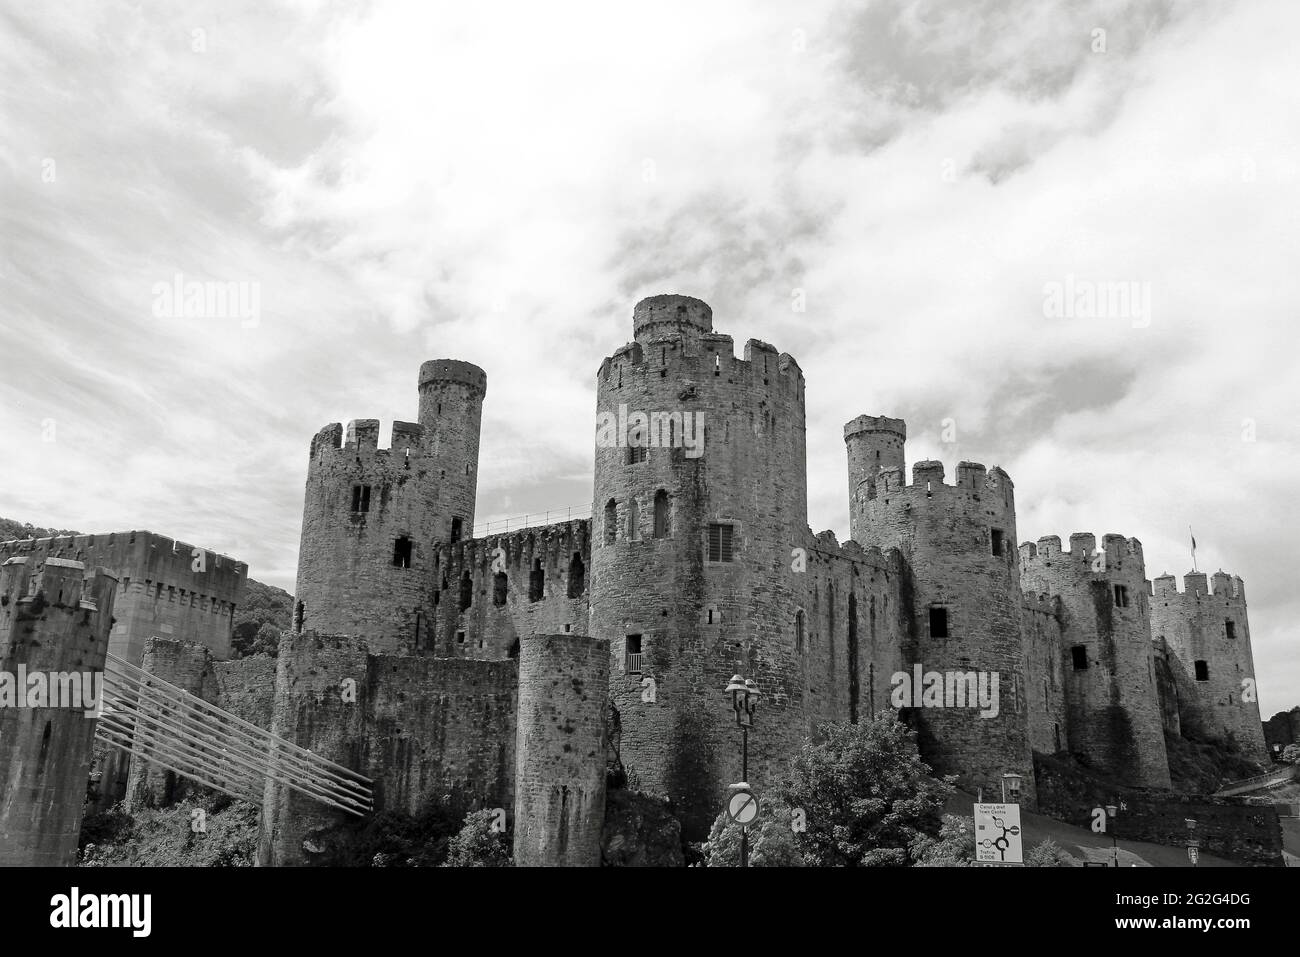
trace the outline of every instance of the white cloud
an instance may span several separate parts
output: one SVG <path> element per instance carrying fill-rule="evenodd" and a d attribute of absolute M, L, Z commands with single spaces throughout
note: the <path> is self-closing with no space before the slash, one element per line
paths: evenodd
<path fill-rule="evenodd" d="M 796 356 L 807 377 L 811 524 L 847 532 L 842 423 L 862 411 L 909 418 L 909 458 L 1000 462 L 1016 480 L 1021 536 L 1118 531 L 1143 539 L 1150 573 L 1185 570 L 1184 526 L 1195 525 L 1205 560 L 1246 577 L 1265 712 L 1293 703 L 1300 667 L 1285 630 L 1300 612 L 1281 559 L 1296 530 L 1288 503 L 1298 463 L 1293 333 L 1299 121 L 1290 103 L 1299 70 L 1288 44 L 1299 13 L 1288 3 L 820 3 L 775 9 L 751 4 L 371 5 L 355 13 L 316 3 L 195 6 L 182 12 L 99 3 L 0 19 L 0 77 L 14 94 L 0 102 L 4 301 L 0 431 L 31 454 L 0 467 L 0 514 L 69 527 L 148 526 L 240 555 L 258 576 L 291 587 L 307 444 L 321 424 L 357 417 L 413 418 L 420 359 L 462 357 L 488 370 L 479 519 L 587 501 L 594 374 L 602 358 L 631 337 L 631 305 L 644 294 L 681 291 L 710 301 L 719 330 L 769 341 Z M 192 278 L 260 282 L 264 314 L 259 326 L 151 318 L 148 290 L 179 271 Z M 1152 323 L 1043 318 L 1043 285 L 1070 277 L 1150 283 Z M 957 445 L 938 441 L 945 417 L 957 421 Z M 58 420 L 58 442 L 40 443 L 41 421 Z M 808 312 L 790 311 L 794 288 L 805 290 Z M 1092 52 L 1095 28 L 1106 29 L 1107 52 Z M 1257 441 L 1241 441 L 1245 418 L 1256 421 Z M 54 158 L 59 176 L 44 183 L 42 161 Z"/>

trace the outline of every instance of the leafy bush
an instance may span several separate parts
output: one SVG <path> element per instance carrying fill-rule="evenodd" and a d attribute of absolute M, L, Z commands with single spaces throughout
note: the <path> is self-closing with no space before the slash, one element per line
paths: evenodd
<path fill-rule="evenodd" d="M 1076 859 L 1053 841 L 1049 838 L 1044 840 L 1026 852 L 1024 856 L 1024 865 L 1030 867 L 1060 867 L 1075 866 Z"/>
<path fill-rule="evenodd" d="M 241 801 L 205 799 L 188 799 L 165 809 L 144 809 L 131 816 L 116 807 L 83 826 L 83 836 L 86 842 L 81 854 L 81 866 L 137 866 L 228 867 L 251 866 L 255 863 L 258 828 L 258 808 Z M 197 820 L 202 820 L 203 831 L 195 828 Z"/>
<path fill-rule="evenodd" d="M 942 808 L 952 792 L 952 778 L 936 780 L 918 754 L 914 734 L 893 712 L 882 711 L 863 723 L 830 723 L 823 728 L 824 742 L 806 744 L 796 753 L 782 797 L 787 804 L 803 812 L 807 829 L 798 835 L 798 844 L 808 864 L 820 866 L 903 866 L 910 862 L 909 848 L 921 837 L 940 833 Z"/>
<path fill-rule="evenodd" d="M 970 867 L 975 861 L 975 830 L 973 817 L 968 816 L 944 815 L 938 836 L 919 835 L 908 849 L 917 867 Z"/>
<path fill-rule="evenodd" d="M 508 867 L 513 865 L 510 840 L 506 832 L 493 828 L 498 815 L 496 811 L 487 809 L 472 812 L 466 816 L 463 827 L 451 841 L 444 867 Z"/>

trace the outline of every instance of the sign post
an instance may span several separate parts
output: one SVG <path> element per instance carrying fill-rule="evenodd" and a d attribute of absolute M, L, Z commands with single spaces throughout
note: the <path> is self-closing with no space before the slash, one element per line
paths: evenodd
<path fill-rule="evenodd" d="M 977 803 L 974 807 L 976 862 L 992 864 L 1023 864 L 1023 837 L 1020 824 L 1020 808 L 1018 804 L 996 803 Z"/>

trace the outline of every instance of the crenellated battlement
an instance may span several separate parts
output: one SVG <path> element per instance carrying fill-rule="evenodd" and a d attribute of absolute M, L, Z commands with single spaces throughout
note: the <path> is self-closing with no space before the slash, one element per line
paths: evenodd
<path fill-rule="evenodd" d="M 1046 561 L 1056 560 L 1092 563 L 1098 554 L 1103 552 L 1111 559 L 1136 558 L 1140 561 L 1145 561 L 1140 540 L 1111 532 L 1103 536 L 1101 550 L 1097 548 L 1096 536 L 1092 533 L 1078 532 L 1069 536 L 1070 548 L 1062 549 L 1061 537 L 1055 535 L 1043 536 L 1036 542 L 1025 542 L 1018 547 L 1022 563 L 1039 560 Z"/>
<path fill-rule="evenodd" d="M 419 371 L 418 386 L 420 391 L 442 384 L 454 384 L 466 387 L 481 400 L 486 396 L 487 379 L 486 372 L 476 365 L 462 360 L 447 359 L 426 360 L 421 366 Z"/>
<path fill-rule="evenodd" d="M 0 560 L 14 556 L 30 558 L 34 565 L 60 561 L 79 562 L 90 568 L 101 566 L 112 571 L 126 589 L 134 582 L 137 587 L 156 582 L 181 586 L 182 596 L 188 588 L 199 599 L 213 601 L 212 610 L 230 614 L 241 599 L 248 571 L 247 565 L 228 556 L 145 530 L 19 540 L 0 543 Z"/>
<path fill-rule="evenodd" d="M 439 543 L 435 549 L 435 568 L 444 571 L 450 582 L 468 569 L 474 579 L 481 573 L 490 572 L 499 548 L 503 550 L 506 569 L 514 572 L 527 571 L 535 560 L 542 559 L 544 568 L 559 567 L 561 561 L 566 569 L 574 552 L 588 556 L 590 547 L 591 519 L 587 518 L 528 528 L 450 543 Z"/>
<path fill-rule="evenodd" d="M 956 482 L 951 485 L 945 484 L 945 467 L 941 461 L 927 460 L 913 464 L 911 485 L 904 484 L 903 470 L 895 467 L 882 468 L 875 484 L 875 496 L 877 500 L 891 498 L 929 498 L 949 496 L 958 492 L 967 493 L 976 498 L 987 496 L 1000 499 L 1009 506 L 1014 485 L 1005 471 L 996 466 L 990 470 L 980 463 L 962 462 L 957 465 Z M 872 483 L 865 479 L 859 483 L 859 490 L 865 490 Z"/>
<path fill-rule="evenodd" d="M 424 453 L 424 429 L 420 424 L 395 420 L 390 428 L 389 447 L 379 447 L 380 421 L 376 419 L 355 419 L 347 422 L 346 431 L 340 423 L 332 423 L 320 429 L 311 442 L 310 455 L 313 460 L 326 453 L 333 452 L 343 455 L 355 455 L 369 453 L 381 456 L 395 452 L 404 458 Z"/>
<path fill-rule="evenodd" d="M 676 336 L 657 337 L 646 342 L 630 342 L 602 361 L 598 376 L 605 381 L 617 383 L 628 377 L 626 384 L 657 378 L 704 380 L 708 377 L 724 378 L 731 382 L 740 381 L 752 385 L 770 386 L 782 382 L 794 385 L 803 384 L 803 372 L 794 357 L 758 340 L 748 340 L 742 359 L 734 355 L 734 340 L 729 335 L 711 334 L 699 338 L 698 349 L 689 349 L 686 341 Z"/>
<path fill-rule="evenodd" d="M 809 528 L 808 533 L 811 540 L 804 546 L 808 550 L 810 562 L 845 560 L 886 572 L 893 571 L 897 563 L 899 552 L 895 549 L 883 550 L 875 545 L 865 546 L 851 539 L 843 543 L 838 542 L 837 537 L 832 530 L 825 530 L 814 535 Z"/>
<path fill-rule="evenodd" d="M 905 440 L 906 436 L 906 427 L 905 420 L 882 416 L 872 416 L 863 414 L 844 424 L 843 431 L 845 440 L 857 435 L 879 432 L 891 433 Z"/>
<path fill-rule="evenodd" d="M 1227 601 L 1245 602 L 1244 581 L 1239 577 L 1220 570 L 1207 580 L 1206 573 L 1191 572 L 1184 575 L 1183 588 L 1180 592 L 1175 576 L 1165 573 L 1152 580 L 1152 596 L 1158 599 L 1165 600 L 1172 598 L 1189 598 L 1196 599 L 1210 597 Z"/>

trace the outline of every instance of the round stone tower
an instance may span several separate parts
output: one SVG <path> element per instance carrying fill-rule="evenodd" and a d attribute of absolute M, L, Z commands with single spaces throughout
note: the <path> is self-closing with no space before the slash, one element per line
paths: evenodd
<path fill-rule="evenodd" d="M 326 634 L 364 635 L 373 654 L 433 653 L 432 610 L 434 543 L 470 533 L 473 520 L 480 418 L 486 378 L 482 370 L 463 362 L 439 360 L 423 364 L 420 375 L 421 423 L 393 422 L 390 448 L 378 447 L 379 420 L 353 420 L 345 431 L 337 422 L 322 429 L 311 443 L 297 579 L 294 628 Z"/>
<path fill-rule="evenodd" d="M 671 799 L 689 837 L 703 836 L 721 809 L 727 786 L 741 780 L 740 730 L 724 690 L 733 673 L 757 680 L 763 695 L 749 745 L 749 781 L 760 790 L 774 782 L 808 729 L 803 710 L 803 677 L 796 647 L 796 615 L 806 584 L 792 566 L 792 552 L 807 536 L 804 381 L 796 361 L 764 343 L 750 339 L 741 360 L 734 357 L 732 337 L 712 332 L 712 310 L 696 298 L 658 295 L 638 303 L 634 312 L 635 340 L 604 361 L 598 374 L 595 470 L 591 557 L 591 632 L 611 645 L 611 692 L 621 731 L 613 744 L 641 789 Z"/>
<path fill-rule="evenodd" d="M 1184 576 L 1184 592 L 1179 593 L 1174 576 L 1166 574 L 1154 579 L 1151 603 L 1151 630 L 1154 637 L 1164 639 L 1174 666 L 1180 724 L 1189 733 L 1234 740 L 1248 757 L 1261 762 L 1267 758 L 1261 723 L 1243 580 L 1221 571 L 1213 575 L 1208 588 L 1206 573 L 1189 573 Z"/>
<path fill-rule="evenodd" d="M 1138 540 L 1114 534 L 1105 535 L 1100 550 L 1092 533 L 1071 534 L 1069 550 L 1062 550 L 1060 537 L 1048 536 L 1019 547 L 1021 582 L 1026 593 L 1059 597 L 1068 745 L 1070 752 L 1085 758 L 1093 767 L 1131 785 L 1169 789 L 1170 779 L 1154 667 L 1142 546 Z"/>
<path fill-rule="evenodd" d="M 904 450 L 906 427 L 904 420 L 880 416 L 862 415 L 845 424 L 844 431 L 848 460 L 849 498 L 854 503 L 860 496 L 864 501 L 875 497 L 879 475 L 882 469 L 893 469 L 903 472 L 905 465 Z M 850 533 L 852 538 L 857 539 L 856 529 L 851 526 Z M 855 517 L 860 513 L 851 507 L 851 517 Z"/>
<path fill-rule="evenodd" d="M 442 359 L 423 362 L 419 376 L 419 422 L 424 432 L 426 453 L 439 490 L 440 528 L 433 540 L 451 542 L 472 537 L 475 510 L 482 406 L 486 393 L 486 373 L 475 365 L 459 360 Z"/>
<path fill-rule="evenodd" d="M 522 640 L 519 660 L 516 753 L 514 859 L 517 866 L 601 866 L 601 834 L 605 814 L 607 696 L 610 660 L 608 642 L 577 635 L 527 635 Z"/>
<path fill-rule="evenodd" d="M 1025 699 L 1025 660 L 1022 625 L 1022 598 L 1014 544 L 1016 533 L 1013 483 L 1003 470 L 968 462 L 958 464 L 956 485 L 945 485 L 943 463 L 927 460 L 914 465 L 912 485 L 904 485 L 901 467 L 882 468 L 872 490 L 869 478 L 863 478 L 851 503 L 852 531 L 859 544 L 899 549 L 910 577 L 912 632 L 902 655 L 907 672 L 900 698 L 907 718 L 917 730 L 920 753 L 938 774 L 956 774 L 962 787 L 1000 796 L 1002 775 L 1013 772 L 1022 776 L 1021 803 L 1033 807 L 1036 799 Z M 894 436 L 902 434 L 902 422 L 875 441 L 895 459 L 902 460 Z"/>

